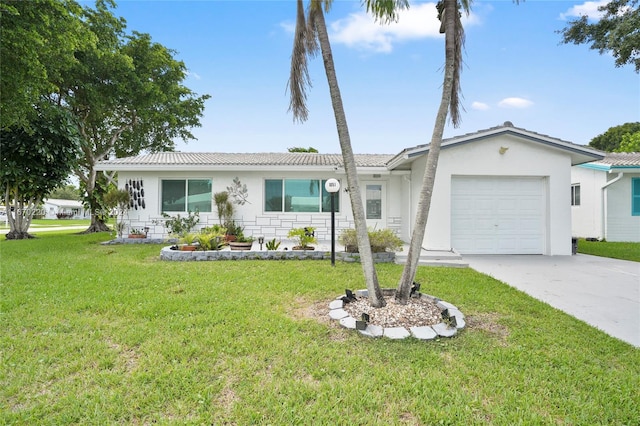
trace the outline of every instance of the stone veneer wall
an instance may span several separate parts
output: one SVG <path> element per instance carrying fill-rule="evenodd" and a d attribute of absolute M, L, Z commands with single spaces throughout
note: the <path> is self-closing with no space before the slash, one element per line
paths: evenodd
<path fill-rule="evenodd" d="M 331 214 L 288 214 L 263 215 L 258 216 L 253 220 L 236 219 L 236 223 L 244 227 L 244 235 L 256 237 L 262 235 L 267 240 L 275 238 L 286 239 L 289 231 L 294 228 L 316 227 L 315 235 L 318 240 L 331 240 Z M 140 229 L 149 228 L 149 238 L 167 237 L 167 232 L 162 224 L 163 218 L 155 219 L 161 223 L 153 223 L 153 219 L 146 222 L 140 221 L 131 221 L 130 227 Z M 335 221 L 337 239 L 343 229 L 356 228 L 353 220 L 345 215 L 336 214 Z M 400 235 L 402 226 L 402 217 L 390 216 L 387 220 L 387 227 Z M 201 216 L 201 221 L 198 225 L 198 229 L 218 223 L 216 219 L 212 221 Z"/>
<path fill-rule="evenodd" d="M 250 251 L 235 250 L 205 251 L 189 251 L 171 250 L 170 247 L 161 248 L 160 259 L 170 261 L 201 261 L 234 260 L 329 260 L 331 256 L 331 251 L 311 250 L 307 251 L 299 250 Z M 359 253 L 335 252 L 335 261 L 354 262 L 359 262 L 360 258 Z M 388 252 L 384 253 L 373 253 L 375 263 L 393 263 L 395 260 L 395 252 Z"/>

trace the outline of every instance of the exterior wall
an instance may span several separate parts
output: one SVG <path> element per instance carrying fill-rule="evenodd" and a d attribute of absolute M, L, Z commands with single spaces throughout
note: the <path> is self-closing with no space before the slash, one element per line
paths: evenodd
<path fill-rule="evenodd" d="M 449 250 L 456 247 L 451 247 L 451 181 L 453 176 L 532 176 L 545 178 L 547 185 L 546 191 L 547 203 L 545 223 L 545 255 L 571 255 L 570 174 L 571 162 L 569 154 L 559 150 L 552 149 L 536 143 L 532 143 L 511 135 L 500 135 L 494 137 L 446 148 L 441 151 L 429 216 L 423 247 L 435 250 Z M 411 215 L 415 217 L 418 199 L 426 162 L 426 155 L 414 161 L 411 178 L 412 196 Z M 501 155 L 501 148 L 509 148 Z"/>
<path fill-rule="evenodd" d="M 632 216 L 631 197 L 631 177 L 640 178 L 640 173 L 630 174 L 625 173 L 622 179 L 606 188 L 606 198 L 605 237 L 607 241 L 618 242 L 640 242 L 640 216 Z M 616 177 L 616 172 L 608 176 L 610 180 Z"/>
<path fill-rule="evenodd" d="M 607 172 L 579 166 L 573 166 L 571 172 L 571 184 L 580 184 L 581 201 L 579 206 L 571 206 L 572 218 L 572 233 L 574 237 L 585 238 L 604 238 L 603 221 L 602 187 L 606 182 Z"/>
<path fill-rule="evenodd" d="M 325 171 L 310 171 L 303 172 L 277 171 L 217 171 L 177 172 L 173 171 L 161 172 L 119 172 L 119 187 L 123 188 L 127 180 L 141 180 L 143 184 L 145 208 L 130 209 L 124 219 L 130 228 L 140 228 L 149 227 L 149 238 L 159 238 L 169 236 L 162 224 L 160 191 L 162 179 L 195 179 L 212 178 L 212 194 L 226 190 L 237 175 L 242 183 L 247 185 L 249 202 L 244 205 L 234 205 L 235 209 L 234 220 L 244 226 L 245 236 L 255 236 L 262 235 L 267 239 L 276 238 L 285 239 L 290 229 L 299 227 L 312 226 L 316 228 L 316 237 L 320 240 L 329 240 L 331 236 L 331 212 L 308 213 L 264 212 L 264 179 L 296 178 L 323 179 L 336 178 L 341 181 L 341 189 L 338 194 L 340 211 L 336 213 L 336 238 L 339 234 L 341 229 L 354 228 L 353 217 L 349 195 L 344 189 L 346 185 L 346 176 Z M 402 227 L 401 180 L 400 176 L 386 174 L 379 177 L 371 175 L 359 176 L 360 180 L 385 182 L 387 189 L 385 202 L 388 207 L 387 214 L 387 227 L 400 231 Z M 212 200 L 212 212 L 200 212 L 199 228 L 219 223 L 214 204 Z"/>
<path fill-rule="evenodd" d="M 85 219 L 90 217 L 80 202 L 77 202 L 77 205 L 75 204 L 62 205 L 54 203 L 50 203 L 45 200 L 43 204 L 43 208 L 45 215 L 45 219 L 57 219 L 57 213 L 74 213 L 73 219 Z"/>

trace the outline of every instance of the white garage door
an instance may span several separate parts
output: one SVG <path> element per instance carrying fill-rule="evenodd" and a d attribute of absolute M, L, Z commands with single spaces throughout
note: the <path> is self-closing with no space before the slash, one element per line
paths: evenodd
<path fill-rule="evenodd" d="M 457 176 L 452 178 L 452 247 L 463 254 L 543 254 L 545 221 L 545 187 L 543 178 L 515 177 L 489 177 Z"/>

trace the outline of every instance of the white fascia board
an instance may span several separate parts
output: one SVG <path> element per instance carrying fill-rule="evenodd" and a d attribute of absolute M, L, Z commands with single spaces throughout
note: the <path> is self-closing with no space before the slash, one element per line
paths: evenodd
<path fill-rule="evenodd" d="M 274 165 L 221 165 L 203 165 L 157 164 L 149 164 L 145 165 L 141 164 L 106 164 L 102 165 L 98 164 L 95 169 L 98 171 L 116 171 L 139 172 L 151 172 L 182 171 L 186 172 L 201 171 L 213 172 L 218 171 L 250 171 L 254 172 L 259 171 L 300 172 L 307 172 L 311 171 L 320 172 L 333 172 L 337 174 L 344 174 L 344 168 L 340 167 L 323 165 L 319 166 L 306 165 L 298 166 Z M 389 170 L 385 167 L 357 167 L 358 174 L 388 174 Z"/>

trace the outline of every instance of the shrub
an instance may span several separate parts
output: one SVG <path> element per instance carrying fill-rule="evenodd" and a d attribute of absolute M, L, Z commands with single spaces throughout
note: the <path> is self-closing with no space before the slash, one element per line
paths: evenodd
<path fill-rule="evenodd" d="M 280 246 L 281 242 L 276 240 L 276 238 L 266 242 L 266 247 L 268 251 L 278 250 L 279 246 Z"/>
<path fill-rule="evenodd" d="M 310 244 L 314 244 L 317 243 L 317 239 L 315 237 L 315 228 L 311 227 L 307 227 L 303 228 L 294 228 L 289 231 L 288 237 L 294 239 L 297 243 L 300 248 L 304 249 L 308 248 Z"/>
<path fill-rule="evenodd" d="M 374 253 L 390 251 L 397 251 L 401 249 L 403 243 L 401 239 L 390 229 L 373 230 L 369 229 L 368 232 L 371 248 Z M 344 229 L 341 233 L 338 239 L 339 243 L 344 246 L 347 252 L 358 252 L 357 234 L 355 229 Z"/>
<path fill-rule="evenodd" d="M 199 245 L 202 250 L 219 250 L 223 247 L 225 243 L 224 238 L 224 234 L 217 233 L 213 232 L 205 232 L 198 234 L 197 238 Z"/>
<path fill-rule="evenodd" d="M 199 222 L 199 212 L 197 211 L 193 213 L 188 211 L 188 217 L 181 217 L 179 213 L 174 217 L 171 216 L 163 212 L 162 215 L 165 220 L 163 224 L 170 234 L 178 236 L 181 236 L 190 232 Z M 155 220 L 152 222 L 156 224 L 160 222 Z"/>

